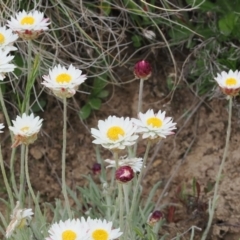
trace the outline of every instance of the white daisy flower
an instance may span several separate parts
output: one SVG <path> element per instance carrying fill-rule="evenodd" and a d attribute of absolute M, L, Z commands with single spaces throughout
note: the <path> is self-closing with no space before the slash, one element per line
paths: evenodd
<path fill-rule="evenodd" d="M 165 112 L 161 112 L 161 110 L 159 110 L 157 114 L 154 114 L 154 112 L 151 108 L 151 110 L 148 110 L 145 114 L 140 112 L 139 115 L 139 119 L 132 119 L 135 124 L 138 128 L 135 132 L 143 134 L 142 137 L 143 139 L 147 138 L 152 139 L 162 138 L 166 138 L 167 135 L 170 135 L 174 133 L 173 130 L 177 128 L 175 127 L 176 123 L 173 123 L 171 117 L 165 117 Z"/>
<path fill-rule="evenodd" d="M 11 216 L 11 221 L 8 226 L 6 230 L 6 238 L 9 238 L 12 234 L 16 228 L 21 228 L 27 225 L 27 221 L 29 221 L 32 219 L 32 215 L 34 214 L 32 211 L 32 209 L 20 209 L 19 202 L 17 202 L 16 207 L 15 207 Z"/>
<path fill-rule="evenodd" d="M 28 117 L 25 113 L 21 116 L 23 117 L 17 116 L 16 120 L 12 120 L 13 124 L 13 126 L 10 126 L 9 129 L 14 133 L 15 137 L 15 141 L 12 146 L 13 147 L 15 147 L 21 144 L 23 144 L 27 145 L 34 142 L 37 138 L 37 135 L 41 128 L 43 119 L 41 119 L 37 116 L 38 117 L 34 117 L 33 113 L 29 116 Z"/>
<path fill-rule="evenodd" d="M 0 27 L 0 48 L 3 50 L 9 51 L 13 51 L 17 50 L 17 48 L 13 46 L 13 43 L 17 40 L 18 36 L 18 35 L 13 33 L 11 29 L 7 29 L 4 25 L 4 27 Z"/>
<path fill-rule="evenodd" d="M 214 78 L 217 82 L 223 93 L 225 93 L 226 95 L 237 96 L 240 90 L 240 72 L 236 70 L 234 73 L 231 69 L 228 73 L 224 71 L 219 74 L 218 73 L 216 78 Z"/>
<path fill-rule="evenodd" d="M 87 232 L 88 228 L 85 227 L 87 226 L 86 224 L 82 224 L 80 220 L 78 219 L 69 219 L 65 221 L 61 221 L 58 223 L 54 223 L 49 230 L 49 237 L 45 238 L 47 240 L 85 240 L 87 236 Z"/>
<path fill-rule="evenodd" d="M 5 126 L 1 123 L 0 122 L 0 133 L 4 133 L 3 132 L 1 129 L 3 129 Z"/>
<path fill-rule="evenodd" d="M 5 74 L 9 72 L 13 72 L 16 67 L 15 65 L 10 63 L 11 61 L 14 57 L 14 56 L 9 55 L 8 56 L 9 52 L 8 50 L 4 50 L 0 48 L 0 78 L 1 82 L 5 77 Z"/>
<path fill-rule="evenodd" d="M 37 38 L 42 32 L 48 30 L 48 26 L 50 23 L 48 18 L 44 18 L 44 14 L 43 13 L 36 10 L 31 11 L 27 13 L 25 10 L 21 11 L 22 12 L 17 13 L 15 18 L 11 16 L 11 20 L 9 20 L 7 25 L 23 39 L 28 40 Z"/>
<path fill-rule="evenodd" d="M 43 78 L 45 80 L 42 84 L 51 89 L 55 95 L 61 98 L 67 97 L 68 98 L 73 96 L 78 88 L 80 84 L 82 84 L 86 79 L 86 75 L 82 75 L 82 71 L 70 65 L 68 69 L 60 65 L 55 66 L 52 70 L 49 70 L 49 74 L 48 76 L 44 75 Z"/>
<path fill-rule="evenodd" d="M 137 128 L 137 127 L 133 125 L 133 122 L 128 117 L 124 119 L 122 116 L 121 118 L 114 116 L 109 116 L 105 121 L 101 120 L 98 121 L 98 129 L 91 128 L 91 133 L 95 139 L 93 143 L 97 144 L 101 144 L 104 148 L 111 149 L 125 149 L 126 146 L 129 146 L 135 144 L 136 140 L 139 136 L 134 134 Z"/>
<path fill-rule="evenodd" d="M 119 161 L 118 162 L 118 167 L 125 166 L 130 166 L 133 170 L 136 174 L 136 172 L 140 172 L 142 168 L 143 163 L 143 159 L 141 158 L 134 158 L 120 157 Z M 105 168 L 109 168 L 112 167 L 116 168 L 116 161 L 114 160 L 107 159 L 104 161 L 110 164 Z"/>
<path fill-rule="evenodd" d="M 90 228 L 88 232 L 89 236 L 88 240 L 111 240 L 119 238 L 122 234 L 122 232 L 120 232 L 120 228 L 114 229 L 112 229 L 112 222 L 108 222 L 105 220 L 95 219 L 93 219 L 89 221 L 90 225 Z"/>

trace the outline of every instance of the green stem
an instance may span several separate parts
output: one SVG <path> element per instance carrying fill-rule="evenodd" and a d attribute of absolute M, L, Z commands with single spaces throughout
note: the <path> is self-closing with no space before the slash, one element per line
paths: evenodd
<path fill-rule="evenodd" d="M 27 89 L 30 87 L 28 87 L 31 80 L 32 66 L 32 41 L 30 40 L 28 40 L 28 58 L 27 60 L 28 74 L 26 88 L 26 94 L 27 94 L 26 98 L 25 109 L 23 109 L 23 112 L 26 112 L 27 115 L 29 113 L 29 109 L 30 93 L 30 89 Z"/>
<path fill-rule="evenodd" d="M 24 190 L 25 176 L 24 172 L 25 156 L 25 146 L 23 143 L 21 146 L 20 166 L 20 183 L 19 198 L 20 204 L 23 204 L 25 198 L 24 195 Z"/>
<path fill-rule="evenodd" d="M 1 145 L 0 148 L 0 161 L 1 169 L 5 185 L 8 195 L 9 199 L 10 199 L 11 209 L 13 209 L 14 205 L 13 194 L 9 184 L 8 181 L 6 174 L 3 160 L 2 156 Z"/>
<path fill-rule="evenodd" d="M 42 218 L 42 215 L 38 201 L 34 193 L 33 189 L 31 185 L 29 173 L 28 164 L 28 155 L 29 149 L 28 144 L 25 148 L 25 170 L 26 180 L 28 187 L 29 190 L 35 205 L 35 208 L 37 208 L 38 214 L 38 216 Z"/>
<path fill-rule="evenodd" d="M 135 207 L 136 206 L 138 206 L 138 203 L 136 202 L 139 188 L 142 178 L 144 170 L 144 167 L 146 163 L 146 161 L 148 157 L 149 152 L 151 144 L 151 141 L 148 141 L 144 157 L 143 162 L 142 168 L 138 177 L 136 185 L 134 188 L 134 190 L 131 206 L 128 220 L 131 224 L 131 221 Z"/>
<path fill-rule="evenodd" d="M 123 189 L 125 204 L 125 208 L 128 215 L 129 213 L 129 208 L 130 210 L 129 205 L 129 189 L 130 183 L 126 184 L 123 184 Z"/>
<path fill-rule="evenodd" d="M 67 129 L 67 99 L 65 98 L 63 98 L 63 139 L 62 156 L 62 191 L 66 205 L 67 210 L 68 214 L 69 219 L 70 218 L 72 217 L 69 200 L 68 198 L 66 186 L 66 153 L 67 133 L 66 135 Z"/>
<path fill-rule="evenodd" d="M 210 200 L 209 205 L 209 217 L 207 226 L 202 236 L 201 240 L 205 240 L 207 237 L 209 231 L 212 224 L 214 214 L 216 207 L 217 200 L 218 198 L 217 194 L 221 177 L 222 173 L 222 172 L 227 155 L 229 146 L 231 130 L 232 109 L 232 97 L 230 97 L 229 102 L 229 107 L 228 122 L 226 138 L 225 146 L 222 160 L 216 179 L 216 181 L 214 189 L 214 193 L 212 201 L 212 204 Z"/>

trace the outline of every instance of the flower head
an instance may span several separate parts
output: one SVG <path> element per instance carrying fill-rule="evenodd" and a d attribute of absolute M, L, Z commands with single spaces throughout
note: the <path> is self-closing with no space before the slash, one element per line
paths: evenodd
<path fill-rule="evenodd" d="M 224 71 L 219 74 L 217 74 L 217 76 L 215 79 L 217 82 L 223 93 L 227 95 L 234 96 L 238 95 L 238 94 L 240 90 L 240 72 L 236 70 L 234 73 L 231 69 L 228 73 Z"/>
<path fill-rule="evenodd" d="M 122 166 L 120 167 L 116 170 L 115 175 L 116 180 L 122 183 L 126 183 L 130 181 L 134 178 L 134 173 L 133 169 L 129 166 Z"/>
<path fill-rule="evenodd" d="M 136 172 L 140 172 L 142 168 L 143 163 L 143 159 L 141 158 L 127 158 L 121 157 L 118 162 L 119 167 L 124 166 L 130 166 L 133 170 L 136 174 Z M 110 164 L 107 167 L 107 168 L 112 167 L 116 168 L 116 161 L 114 160 L 107 159 L 104 161 Z"/>
<path fill-rule="evenodd" d="M 3 132 L 1 129 L 3 129 L 5 126 L 1 123 L 0 122 L 0 133 L 4 133 Z"/>
<path fill-rule="evenodd" d="M 37 116 L 38 117 L 34 117 L 33 112 L 32 114 L 28 116 L 25 113 L 21 116 L 23 117 L 17 116 L 16 120 L 12 120 L 13 124 L 13 126 L 10 126 L 9 129 L 14 133 L 15 137 L 15 141 L 12 147 L 15 147 L 21 144 L 23 144 L 27 145 L 34 142 L 37 138 L 37 135 L 41 128 L 43 119 L 41 119 Z"/>
<path fill-rule="evenodd" d="M 101 171 L 101 164 L 99 163 L 94 163 L 92 167 L 92 173 L 95 175 L 99 174 Z"/>
<path fill-rule="evenodd" d="M 151 75 L 152 73 L 152 68 L 149 62 L 145 60 L 140 60 L 142 61 L 137 62 L 134 67 L 134 75 L 139 79 L 147 80 Z"/>
<path fill-rule="evenodd" d="M 44 75 L 43 78 L 45 80 L 42 84 L 51 89 L 55 95 L 61 98 L 68 98 L 73 96 L 78 88 L 79 85 L 83 83 L 86 79 L 86 75 L 82 75 L 82 71 L 70 65 L 68 69 L 65 68 L 60 65 L 55 66 L 52 70 L 49 70 L 49 74 L 48 76 Z"/>
<path fill-rule="evenodd" d="M 163 218 L 164 216 L 162 212 L 158 210 L 156 210 L 150 214 L 148 218 L 147 223 L 151 226 L 153 226 Z"/>
<path fill-rule="evenodd" d="M 18 35 L 13 33 L 11 29 L 7 29 L 4 25 L 4 27 L 0 27 L 0 47 L 2 50 L 11 51 L 17 50 L 17 48 L 13 46 L 13 43 L 17 40 L 18 36 Z"/>
<path fill-rule="evenodd" d="M 50 23 L 48 18 L 44 18 L 44 14 L 43 13 L 36 10 L 31 11 L 27 13 L 25 10 L 21 11 L 22 12 L 17 13 L 15 18 L 11 17 L 11 20 L 8 21 L 8 26 L 15 32 L 23 39 L 28 40 L 37 38 L 42 32 L 48 30 L 48 26 Z"/>
<path fill-rule="evenodd" d="M 48 232 L 49 232 L 49 237 L 45 239 L 47 240 L 82 240 L 86 239 L 87 233 L 87 225 L 86 223 L 82 223 L 79 219 L 73 219 L 71 220 L 69 219 L 65 221 L 61 221 L 58 223 L 54 223 L 50 228 Z"/>
<path fill-rule="evenodd" d="M 142 134 L 143 134 L 142 137 L 143 139 L 147 138 L 152 139 L 162 138 L 166 138 L 167 135 L 169 135 L 173 134 L 173 130 L 177 128 L 175 127 L 176 123 L 173 123 L 171 117 L 165 117 L 165 112 L 161 112 L 161 110 L 159 110 L 157 114 L 154 114 L 154 113 L 153 109 L 149 110 L 144 114 L 140 112 L 139 115 L 139 119 L 133 119 L 133 121 L 138 127 L 139 128 L 135 131 Z"/>
<path fill-rule="evenodd" d="M 19 205 L 20 205 L 18 201 L 15 207 L 11 216 L 11 221 L 6 230 L 6 238 L 9 238 L 12 234 L 16 228 L 20 228 L 24 227 L 27 223 L 27 221 L 30 221 L 32 217 L 31 217 L 33 214 L 32 209 L 20 209 Z"/>
<path fill-rule="evenodd" d="M 98 121 L 98 129 L 91 128 L 91 133 L 95 139 L 93 143 L 97 144 L 101 144 L 104 148 L 111 149 L 125 149 L 126 146 L 129 146 L 135 144 L 136 140 L 139 136 L 134 134 L 137 127 L 133 125 L 132 121 L 127 117 L 128 118 L 122 118 L 124 117 L 119 118 L 115 116 L 109 116 L 105 121 L 101 120 Z"/>
<path fill-rule="evenodd" d="M 9 56 L 8 53 L 9 55 L 9 50 L 4 50 L 0 48 L 0 81 L 4 79 L 5 77 L 5 73 L 9 72 L 13 72 L 16 67 L 15 65 L 10 63 L 11 61 L 14 57 L 15 56 Z"/>
<path fill-rule="evenodd" d="M 88 240 L 111 240 L 119 238 L 122 234 L 122 233 L 119 228 L 117 229 L 112 229 L 112 222 L 108 222 L 105 220 L 95 219 L 93 219 L 89 221 L 89 225 L 90 227 L 88 232 L 89 236 Z"/>

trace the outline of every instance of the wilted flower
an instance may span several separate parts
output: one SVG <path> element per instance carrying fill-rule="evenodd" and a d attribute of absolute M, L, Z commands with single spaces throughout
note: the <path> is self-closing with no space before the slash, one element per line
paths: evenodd
<path fill-rule="evenodd" d="M 15 142 L 13 143 L 12 147 L 16 147 L 21 144 L 23 144 L 27 145 L 32 143 L 37 139 L 37 135 L 41 128 L 43 119 L 41 119 L 37 116 L 38 117 L 34 117 L 33 113 L 29 116 L 25 115 L 27 114 L 25 113 L 21 116 L 23 117 L 17 116 L 16 120 L 12 120 L 13 124 L 14 125 L 9 127 L 9 128 L 13 133 L 15 138 Z"/>
<path fill-rule="evenodd" d="M 86 239 L 87 233 L 87 225 L 86 223 L 82 223 L 79 219 L 73 219 L 71 220 L 69 219 L 65 221 L 61 221 L 58 223 L 54 223 L 49 230 L 49 237 L 46 238 L 46 240 L 77 240 Z"/>
<path fill-rule="evenodd" d="M 151 226 L 153 226 L 163 218 L 164 216 L 162 212 L 158 210 L 156 210 L 150 214 L 148 218 L 147 223 Z"/>
<path fill-rule="evenodd" d="M 20 205 L 18 201 L 15 207 L 11 216 L 11 221 L 6 230 L 6 238 L 9 238 L 12 234 L 16 228 L 21 228 L 27 225 L 27 221 L 29 221 L 33 218 L 31 217 L 33 214 L 32 209 L 20 209 L 19 205 Z"/>
<path fill-rule="evenodd" d="M 137 127 L 133 125 L 132 121 L 127 117 L 128 118 L 122 118 L 124 117 L 119 118 L 115 116 L 109 116 L 105 121 L 101 120 L 98 121 L 98 129 L 91 128 L 91 133 L 95 139 L 93 143 L 97 144 L 101 144 L 104 148 L 111 149 L 125 149 L 126 146 L 129 146 L 135 144 L 136 140 L 139 136 L 134 134 Z"/>
<path fill-rule="evenodd" d="M 18 36 L 18 35 L 13 33 L 11 29 L 7 29 L 4 25 L 4 27 L 0 27 L 0 48 L 3 50 L 8 51 L 12 51 L 17 50 L 17 48 L 13 46 L 13 43 L 17 40 Z"/>
<path fill-rule="evenodd" d="M 151 75 L 152 73 L 152 68 L 149 62 L 145 60 L 140 60 L 142 61 L 137 62 L 134 67 L 134 75 L 139 79 L 147 80 Z"/>
<path fill-rule="evenodd" d="M 228 73 L 224 71 L 219 74 L 218 73 L 216 78 L 214 78 L 217 82 L 223 93 L 227 95 L 234 96 L 238 95 L 240 90 L 240 72 L 236 70 L 234 73 L 231 69 Z"/>
<path fill-rule="evenodd" d="M 161 110 L 159 110 L 157 114 L 154 114 L 154 113 L 153 109 L 149 110 L 144 114 L 140 112 L 139 115 L 139 119 L 132 119 L 138 128 L 135 132 L 143 134 L 142 137 L 143 139 L 147 138 L 152 139 L 162 138 L 166 138 L 167 135 L 170 135 L 174 133 L 173 130 L 177 128 L 175 127 L 176 123 L 173 123 L 171 117 L 165 117 L 165 112 L 161 112 Z"/>
<path fill-rule="evenodd" d="M 121 233 L 119 228 L 115 229 L 114 230 L 112 226 L 113 224 L 112 222 L 108 222 L 105 220 L 95 219 L 91 219 L 93 220 L 89 220 L 89 225 L 90 227 L 88 233 L 88 240 L 112 240 L 117 239 L 123 234 Z"/>
<path fill-rule="evenodd" d="M 116 170 L 115 175 L 116 180 L 122 183 L 125 183 L 131 181 L 134 177 L 134 173 L 133 169 L 129 166 L 122 166 L 120 167 Z"/>
<path fill-rule="evenodd" d="M 35 39 L 44 31 L 48 30 L 48 26 L 50 23 L 48 18 L 44 18 L 44 14 L 43 13 L 36 10 L 31 11 L 27 13 L 25 10 L 22 11 L 16 14 L 16 18 L 11 17 L 11 20 L 8 21 L 8 26 L 15 32 L 23 39 L 28 40 Z"/>
<path fill-rule="evenodd" d="M 118 165 L 119 167 L 124 166 L 130 166 L 133 170 L 136 174 L 136 172 L 140 172 L 142 168 L 143 163 L 143 159 L 141 158 L 127 158 L 121 157 L 118 162 Z M 114 160 L 107 159 L 104 161 L 110 164 L 105 168 L 109 168 L 112 167 L 116 168 L 116 161 Z"/>
<path fill-rule="evenodd" d="M 94 163 L 92 169 L 93 174 L 95 175 L 100 173 L 101 171 L 101 164 L 97 163 Z"/>
<path fill-rule="evenodd" d="M 5 74 L 8 72 L 13 72 L 16 67 L 15 65 L 10 63 L 11 61 L 14 57 L 15 56 L 9 56 L 9 51 L 7 50 L 2 50 L 0 47 L 0 81 L 4 79 L 5 78 Z"/>
<path fill-rule="evenodd" d="M 52 70 L 49 70 L 49 74 L 48 76 L 44 75 L 43 78 L 45 80 L 42 84 L 51 89 L 55 95 L 61 98 L 68 98 L 73 96 L 78 88 L 80 84 L 82 84 L 86 79 L 86 75 L 82 75 L 82 71 L 70 65 L 68 69 L 60 65 L 55 66 Z"/>
<path fill-rule="evenodd" d="M 143 35 L 147 38 L 151 40 L 155 39 L 156 37 L 156 35 L 153 31 L 145 29 L 142 29 Z"/>
<path fill-rule="evenodd" d="M 1 129 L 3 129 L 5 127 L 1 122 L 0 126 L 0 133 L 4 133 L 3 132 Z"/>

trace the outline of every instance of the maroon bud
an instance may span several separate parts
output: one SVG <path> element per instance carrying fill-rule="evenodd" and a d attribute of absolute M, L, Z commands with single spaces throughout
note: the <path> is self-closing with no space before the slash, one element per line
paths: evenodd
<path fill-rule="evenodd" d="M 129 166 L 122 166 L 118 168 L 115 173 L 116 180 L 117 180 L 122 183 L 124 183 L 128 182 L 132 180 L 134 176 L 134 172 L 132 168 Z"/>
<path fill-rule="evenodd" d="M 152 68 L 149 62 L 144 60 L 140 60 L 142 61 L 137 62 L 134 67 L 134 75 L 139 79 L 147 80 L 151 75 L 152 73 Z"/>
<path fill-rule="evenodd" d="M 147 223 L 151 226 L 153 226 L 163 218 L 164 216 L 162 212 L 158 210 L 156 210 L 149 215 Z"/>
<path fill-rule="evenodd" d="M 100 173 L 101 171 L 101 164 L 97 163 L 94 163 L 92 169 L 93 174 L 96 175 Z"/>

